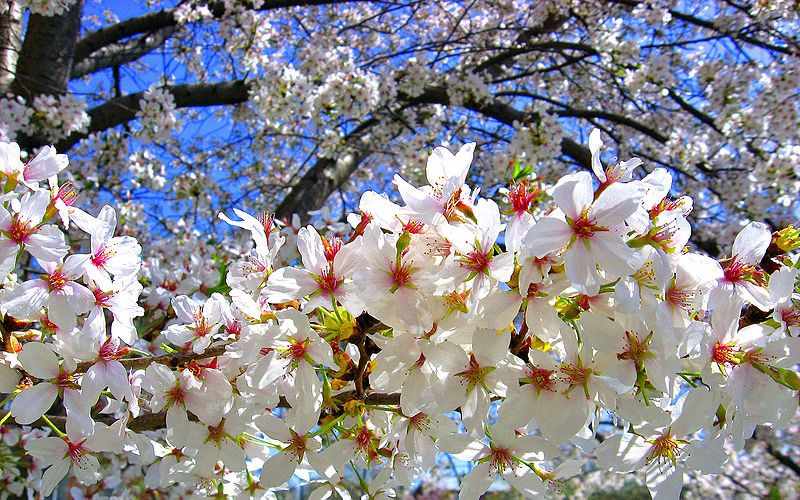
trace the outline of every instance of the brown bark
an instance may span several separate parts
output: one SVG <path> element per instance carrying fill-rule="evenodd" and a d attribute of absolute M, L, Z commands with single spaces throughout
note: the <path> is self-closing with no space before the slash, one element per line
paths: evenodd
<path fill-rule="evenodd" d="M 80 31 L 83 0 L 78 0 L 65 12 L 59 16 L 43 16 L 36 14 L 30 14 L 27 28 L 14 79 L 11 88 L 14 94 L 25 97 L 29 103 L 37 95 L 56 95 L 65 93 L 71 72 L 75 47 Z"/>
<path fill-rule="evenodd" d="M 7 6 L 7 10 L 4 14 L 0 15 L 0 94 L 5 94 L 9 89 L 15 75 L 19 53 L 21 46 L 22 14 L 22 9 L 16 0 L 1 0 Z"/>

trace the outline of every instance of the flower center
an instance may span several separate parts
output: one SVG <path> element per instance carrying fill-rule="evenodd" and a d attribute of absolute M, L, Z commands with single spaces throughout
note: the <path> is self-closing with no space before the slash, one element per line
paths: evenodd
<path fill-rule="evenodd" d="M 762 286 L 766 286 L 766 275 L 763 270 L 754 265 L 743 263 L 734 256 L 727 260 L 721 262 L 723 269 L 725 281 L 731 283 L 741 283 L 747 281 Z"/>
<path fill-rule="evenodd" d="M 520 215 L 528 211 L 533 200 L 538 196 L 539 192 L 537 189 L 528 191 L 528 186 L 524 181 L 518 184 L 509 192 L 508 197 L 513 210 L 516 214 Z"/>
<path fill-rule="evenodd" d="M 108 338 L 101 346 L 98 353 L 98 358 L 105 361 L 117 360 L 125 356 L 130 351 L 126 346 L 122 345 L 117 341 L 112 341 L 112 338 Z"/>
<path fill-rule="evenodd" d="M 513 454 L 508 448 L 491 446 L 490 456 L 491 464 L 497 471 L 501 473 L 512 466 L 514 461 Z"/>
<path fill-rule="evenodd" d="M 736 347 L 734 342 L 724 343 L 720 342 L 716 342 L 712 347 L 711 357 L 714 362 L 719 365 L 738 365 L 741 360 L 740 352 Z"/>
<path fill-rule="evenodd" d="M 589 218 L 588 210 L 585 210 L 579 217 L 574 220 L 568 220 L 573 232 L 573 237 L 577 239 L 589 239 L 597 232 L 607 231 L 608 229 L 598 225 L 593 220 Z"/>
<path fill-rule="evenodd" d="M 420 430 L 427 430 L 431 427 L 431 422 L 429 417 L 425 412 L 420 412 L 409 418 L 409 427 Z"/>
<path fill-rule="evenodd" d="M 651 447 L 647 456 L 647 464 L 651 463 L 655 461 L 660 462 L 670 461 L 674 465 L 677 461 L 681 446 L 681 442 L 672 435 L 670 429 L 665 433 L 650 441 Z"/>
<path fill-rule="evenodd" d="M 105 292 L 98 288 L 92 290 L 95 300 L 95 304 L 100 307 L 110 307 L 109 301 L 113 295 L 113 294 L 109 292 Z"/>
<path fill-rule="evenodd" d="M 323 269 L 321 274 L 315 277 L 315 278 L 320 290 L 328 294 L 334 293 L 345 280 L 342 278 L 338 278 L 332 270 L 328 269 Z"/>
<path fill-rule="evenodd" d="M 48 284 L 48 288 L 50 292 L 58 292 L 63 290 L 68 282 L 69 281 L 66 275 L 59 269 L 57 269 L 52 273 L 48 275 L 46 280 Z"/>
<path fill-rule="evenodd" d="M 469 361 L 465 370 L 455 374 L 455 375 L 464 379 L 467 383 L 467 392 L 471 392 L 476 386 L 483 383 L 486 376 L 489 373 L 495 368 L 491 367 L 481 367 L 474 354 L 475 353 L 470 353 Z"/>
<path fill-rule="evenodd" d="M 72 462 L 79 462 L 86 451 L 83 445 L 85 440 L 75 443 L 71 442 L 68 438 L 63 438 L 68 447 L 67 451 L 67 455 Z"/>
<path fill-rule="evenodd" d="M 394 262 L 389 265 L 389 270 L 393 285 L 392 288 L 392 292 L 396 291 L 397 289 L 411 285 L 413 269 L 410 262 Z"/>
<path fill-rule="evenodd" d="M 114 254 L 113 250 L 103 245 L 95 254 L 93 254 L 90 260 L 93 265 L 98 268 L 103 268 Z"/>
<path fill-rule="evenodd" d="M 780 314 L 782 321 L 788 326 L 800 326 L 800 310 L 795 307 L 786 308 L 781 311 Z"/>
<path fill-rule="evenodd" d="M 476 249 L 464 256 L 462 261 L 463 265 L 473 272 L 478 273 L 486 273 L 491 261 L 491 253 L 483 251 L 479 249 Z"/>
<path fill-rule="evenodd" d="M 166 398 L 170 405 L 175 404 L 184 405 L 186 396 L 185 392 L 182 388 L 179 383 L 177 383 L 166 392 Z"/>
<path fill-rule="evenodd" d="M 667 290 L 665 295 L 666 301 L 676 307 L 686 310 L 690 310 L 694 304 L 694 300 L 696 295 L 694 291 L 685 289 L 678 288 L 674 281 Z"/>
<path fill-rule="evenodd" d="M 555 383 L 556 385 L 555 371 L 539 367 L 532 366 L 527 368 L 527 377 L 523 381 L 533 386 L 538 394 L 539 394 L 543 391 L 555 392 Z"/>
<path fill-rule="evenodd" d="M 288 453 L 295 456 L 298 462 L 302 460 L 304 456 L 306 449 L 306 440 L 304 436 L 300 435 L 294 431 L 290 429 L 291 436 L 289 446 L 284 450 Z"/>
<path fill-rule="evenodd" d="M 625 331 L 626 343 L 625 350 L 617 354 L 617 359 L 633 361 L 639 366 L 641 366 L 645 360 L 653 356 L 649 349 L 649 345 L 653 335 L 651 332 L 645 339 L 640 339 L 636 333 L 631 331 Z"/>
<path fill-rule="evenodd" d="M 301 341 L 294 339 L 290 339 L 290 344 L 287 352 L 287 356 L 293 360 L 298 361 L 302 359 L 306 356 L 308 348 L 311 340 L 306 338 Z"/>
<path fill-rule="evenodd" d="M 12 220 L 8 232 L 8 238 L 20 245 L 26 243 L 29 238 L 35 231 L 28 222 L 21 220 L 18 215 L 15 215 Z"/>

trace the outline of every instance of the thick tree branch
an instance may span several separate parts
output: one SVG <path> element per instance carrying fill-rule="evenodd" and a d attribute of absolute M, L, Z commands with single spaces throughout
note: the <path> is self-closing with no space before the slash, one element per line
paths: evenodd
<path fill-rule="evenodd" d="M 175 27 L 179 25 L 174 9 L 168 9 L 125 20 L 108 27 L 89 33 L 77 42 L 75 54 L 75 61 L 81 61 L 104 47 L 114 44 L 134 36 L 151 33 L 170 27 Z M 324 5 L 342 3 L 344 0 L 265 0 L 257 10 L 264 11 L 292 7 Z M 210 2 L 208 6 L 214 18 L 218 19 L 224 17 L 226 13 L 224 2 Z M 351 1 L 362 1 L 360 0 L 347 0 Z"/>
<path fill-rule="evenodd" d="M 178 108 L 241 104 L 248 100 L 248 85 L 243 79 L 220 83 L 179 85 L 169 87 Z M 106 130 L 133 120 L 140 109 L 140 101 L 144 95 L 144 91 L 112 99 L 89 110 L 91 121 L 88 131 L 84 133 L 75 133 L 71 135 L 56 146 L 59 151 L 67 150 L 76 143 L 92 134 Z"/>
<path fill-rule="evenodd" d="M 111 46 L 86 58 L 77 60 L 72 69 L 70 77 L 74 79 L 111 67 L 123 65 L 135 61 L 163 45 L 169 37 L 177 31 L 177 27 L 172 26 L 157 31 L 153 33 L 116 46 Z"/>

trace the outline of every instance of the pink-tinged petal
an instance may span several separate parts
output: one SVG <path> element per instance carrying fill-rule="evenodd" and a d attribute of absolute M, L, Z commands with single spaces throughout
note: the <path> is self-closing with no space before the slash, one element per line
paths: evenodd
<path fill-rule="evenodd" d="M 199 311 L 201 306 L 196 301 L 185 295 L 175 297 L 172 301 L 172 306 L 176 313 L 176 315 L 181 322 L 187 323 L 191 323 L 194 321 L 196 313 Z"/>
<path fill-rule="evenodd" d="M 50 203 L 50 195 L 48 191 L 42 190 L 24 195 L 20 201 L 20 207 L 19 216 L 21 220 L 27 221 L 35 225 L 41 222 Z M 44 260 L 58 260 L 56 259 L 41 259 Z"/>
<path fill-rule="evenodd" d="M 23 172 L 23 177 L 26 182 L 37 182 L 45 180 L 58 173 L 68 165 L 68 159 L 66 154 L 57 154 L 55 147 L 47 145 L 43 147 L 33 159 L 25 165 Z"/>
<path fill-rule="evenodd" d="M 37 378 L 47 380 L 54 378 L 58 375 L 58 358 L 49 345 L 38 342 L 29 342 L 24 344 L 22 352 L 19 354 L 18 359 L 25 371 Z"/>
<path fill-rule="evenodd" d="M 335 369 L 339 368 L 335 361 L 332 350 L 329 344 L 319 339 L 320 340 L 313 341 L 307 350 L 309 357 L 316 363 L 321 364 L 329 368 Z"/>
<path fill-rule="evenodd" d="M 428 220 L 433 213 L 440 213 L 444 207 L 440 203 L 425 192 L 413 186 L 396 174 L 393 181 L 399 192 L 403 200 L 410 209 L 422 215 Z"/>
<path fill-rule="evenodd" d="M 251 385 L 257 389 L 264 389 L 273 384 L 281 377 L 285 375 L 289 363 L 288 359 L 280 357 L 276 351 L 271 352 L 248 371 Z"/>
<path fill-rule="evenodd" d="M 48 382 L 42 382 L 31 387 L 21 392 L 13 401 L 11 409 L 12 415 L 17 423 L 21 425 L 28 425 L 39 419 L 45 412 L 51 408 L 57 397 L 58 393 L 58 387 Z"/>
<path fill-rule="evenodd" d="M 270 303 L 279 303 L 302 298 L 312 293 L 320 287 L 311 273 L 305 270 L 292 267 L 285 267 L 279 269 L 270 275 L 264 292 L 267 299 Z"/>
<path fill-rule="evenodd" d="M 771 232 L 766 224 L 759 222 L 751 222 L 739 232 L 733 244 L 732 255 L 736 257 L 739 261 L 748 264 L 758 264 L 763 257 L 771 241 Z"/>
<path fill-rule="evenodd" d="M 634 214 L 639 206 L 646 191 L 641 183 L 615 183 L 607 187 L 600 195 L 593 205 L 590 211 L 590 218 L 603 227 L 613 227 L 621 224 L 628 217 Z"/>
<path fill-rule="evenodd" d="M 5 138 L 0 144 L 0 171 L 9 176 L 15 178 L 17 174 L 23 171 L 24 166 L 20 158 L 21 154 L 21 151 L 17 143 L 13 142 L 5 142 Z"/>
<path fill-rule="evenodd" d="M 507 251 L 514 253 L 521 249 L 524 241 L 524 237 L 535 222 L 532 215 L 527 212 L 525 212 L 520 215 L 513 215 L 505 230 L 505 241 Z"/>
<path fill-rule="evenodd" d="M 587 172 L 578 172 L 561 178 L 553 189 L 552 195 L 555 202 L 560 209 L 571 219 L 577 219 L 585 209 L 589 207 L 593 200 L 593 191 L 591 174 Z"/>
<path fill-rule="evenodd" d="M 25 245 L 26 250 L 32 254 L 37 260 L 53 262 L 58 261 L 64 257 L 68 252 L 69 248 L 65 240 L 64 234 L 54 225 L 45 225 L 29 237 Z"/>
<path fill-rule="evenodd" d="M 298 232 L 297 241 L 298 250 L 301 256 L 304 267 L 308 270 L 316 274 L 320 274 L 327 265 L 322 242 L 320 236 L 314 227 L 309 225 L 303 228 Z"/>
<path fill-rule="evenodd" d="M 572 230 L 566 222 L 556 217 L 544 217 L 538 221 L 529 229 L 524 240 L 524 253 L 527 255 L 532 255 L 540 258 L 557 251 L 564 247 L 570 240 L 572 236 Z"/>
<path fill-rule="evenodd" d="M 476 311 L 481 319 L 481 326 L 491 329 L 505 329 L 512 323 L 520 309 L 523 300 L 519 293 L 512 290 L 504 291 L 495 288 L 495 289 L 479 302 L 478 302 Z"/>
<path fill-rule="evenodd" d="M 515 474 L 513 470 L 509 469 L 503 476 L 514 489 L 523 494 L 525 498 L 539 498 L 547 496 L 548 486 L 534 473 L 523 469 L 523 473 L 520 475 Z"/>
<path fill-rule="evenodd" d="M 49 294 L 47 282 L 41 279 L 34 279 L 23 283 L 12 290 L 8 294 L 5 299 L 4 304 L 7 313 L 19 319 L 28 320 L 33 320 L 38 319 L 40 315 L 40 311 L 47 301 Z"/>

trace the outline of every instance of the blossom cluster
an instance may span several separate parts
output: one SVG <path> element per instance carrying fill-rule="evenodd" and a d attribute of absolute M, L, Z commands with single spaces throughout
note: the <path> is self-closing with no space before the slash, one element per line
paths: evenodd
<path fill-rule="evenodd" d="M 797 287 L 799 231 L 791 226 L 773 233 L 763 222 L 751 222 L 740 231 L 726 257 L 718 260 L 690 249 L 692 198 L 674 194 L 671 173 L 660 167 L 648 171 L 637 157 L 604 166 L 600 130 L 589 136 L 592 169 L 564 175 L 551 189 L 522 164 L 515 165 L 502 195 L 493 200 L 466 183 L 476 146 L 470 142 L 455 152 L 439 146 L 428 156 L 423 187 L 394 176 L 399 203 L 378 192 L 363 193 L 358 211 L 327 232 L 237 210 L 218 217 L 249 237 L 250 249 L 228 260 L 218 255 L 209 263 L 203 243 L 188 236 L 184 246 L 195 249 L 184 264 L 142 259 L 137 240 L 117 233 L 115 209 L 106 205 L 95 218 L 75 206 L 75 192 L 55 179 L 68 161 L 48 146 L 23 165 L 17 144 L 1 144 L 5 187 L 0 214 L 0 262 L 7 277 L 0 301 L 4 322 L 5 351 L 0 359 L 0 389 L 10 407 L 0 423 L 16 423 L 7 442 L 28 454 L 0 459 L 15 464 L 27 459 L 30 467 L 5 474 L 7 483 L 49 494 L 68 473 L 86 493 L 157 490 L 176 496 L 266 498 L 295 478 L 314 483 L 315 498 L 350 497 L 344 485 L 354 476 L 368 498 L 391 496 L 431 469 L 442 452 L 475 465 L 461 483 L 460 499 L 478 498 L 499 478 L 527 497 L 539 498 L 580 473 L 585 462 L 615 474 L 642 471 L 654 498 L 678 498 L 686 476 L 719 473 L 731 447 L 740 450 L 758 425 L 787 426 L 797 411 L 800 316 Z"/>
<path fill-rule="evenodd" d="M 18 135 L 31 134 L 42 134 L 54 141 L 64 139 L 73 133 L 86 131 L 91 121 L 86 110 L 86 102 L 78 99 L 72 94 L 59 96 L 47 95 L 36 96 L 29 106 L 22 97 L 8 96 L 0 99 L 0 133 L 8 139 L 15 140 Z"/>

